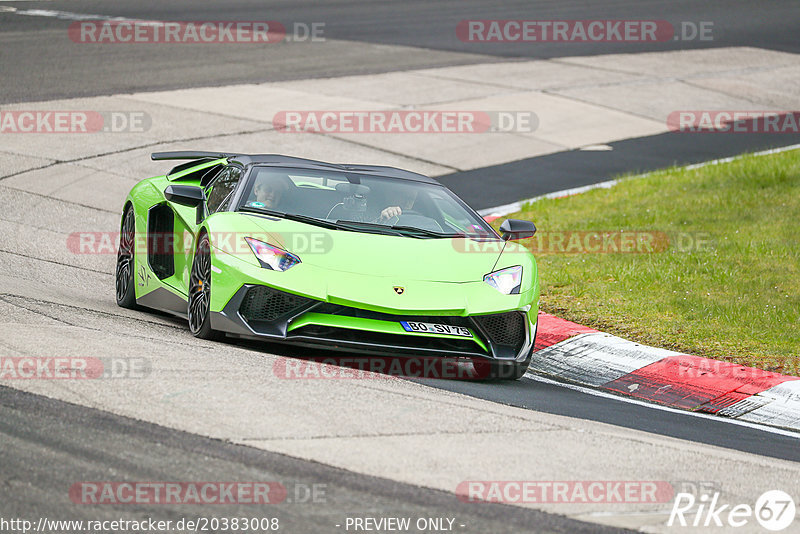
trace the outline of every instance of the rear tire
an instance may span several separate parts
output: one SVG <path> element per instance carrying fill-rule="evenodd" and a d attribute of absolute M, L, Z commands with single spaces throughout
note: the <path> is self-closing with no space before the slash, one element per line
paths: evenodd
<path fill-rule="evenodd" d="M 200 239 L 192 265 L 190 279 L 189 296 L 187 306 L 187 313 L 190 330 L 195 337 L 208 340 L 219 340 L 224 338 L 224 333 L 211 328 L 210 321 L 211 264 L 210 242 L 208 237 L 205 233 Z"/>
<path fill-rule="evenodd" d="M 135 214 L 133 208 L 130 204 L 124 212 L 121 227 L 115 278 L 116 300 L 118 306 L 129 309 L 136 309 L 135 282 L 134 276 L 135 260 Z"/>

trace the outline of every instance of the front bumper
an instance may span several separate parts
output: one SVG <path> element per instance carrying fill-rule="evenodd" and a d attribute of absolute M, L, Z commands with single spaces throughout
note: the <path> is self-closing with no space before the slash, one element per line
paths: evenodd
<path fill-rule="evenodd" d="M 536 333 L 539 291 L 535 264 L 531 269 L 520 294 L 503 295 L 484 282 L 437 282 L 331 270 L 305 263 L 284 272 L 270 271 L 240 257 L 212 248 L 211 328 L 241 337 L 272 340 L 302 346 L 344 350 L 351 352 L 385 355 L 435 355 L 511 361 L 523 361 L 529 356 Z M 466 327 L 473 333 L 473 337 L 405 332 L 399 321 L 414 321 Z M 391 289 L 400 285 L 406 289 L 400 295 Z M 508 331 L 516 334 L 509 340 Z"/>
<path fill-rule="evenodd" d="M 536 310 L 529 305 L 519 309 L 497 313 L 469 315 L 432 315 L 424 313 L 404 312 L 389 313 L 327 302 L 286 292 L 261 284 L 243 284 L 221 310 L 211 312 L 211 327 L 239 337 L 285 342 L 300 346 L 340 350 L 357 353 L 387 355 L 465 357 L 509 361 L 524 361 L 530 353 L 536 333 Z M 404 331 L 400 321 L 411 321 L 443 324 L 468 328 L 472 334 L 471 338 L 445 334 L 431 334 Z"/>

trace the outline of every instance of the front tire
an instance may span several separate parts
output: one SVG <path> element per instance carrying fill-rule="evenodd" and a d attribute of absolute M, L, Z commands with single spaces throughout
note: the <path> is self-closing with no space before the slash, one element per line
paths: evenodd
<path fill-rule="evenodd" d="M 136 309 L 135 284 L 134 277 L 135 255 L 135 215 L 133 207 L 129 205 L 124 212 L 121 227 L 115 277 L 116 301 L 118 306 L 129 309 Z"/>
<path fill-rule="evenodd" d="M 518 380 L 524 376 L 531 364 L 533 357 L 533 352 L 536 347 L 536 336 L 539 332 L 539 323 L 537 322 L 533 329 L 533 339 L 531 339 L 531 347 L 526 358 L 520 362 L 491 362 L 492 367 L 489 372 L 490 377 L 499 380 Z"/>
<path fill-rule="evenodd" d="M 533 332 L 533 336 L 530 349 L 525 360 L 521 362 L 511 361 L 500 361 L 484 360 L 480 363 L 481 367 L 478 368 L 478 373 L 483 372 L 485 377 L 492 380 L 509 380 L 511 381 L 518 380 L 523 377 L 529 368 L 535 347 L 535 343 L 538 330 L 538 322 Z"/>
<path fill-rule="evenodd" d="M 518 380 L 524 376 L 528 369 L 531 361 L 531 354 L 522 362 L 490 362 L 491 367 L 489 373 L 489 378 L 497 380 Z"/>
<path fill-rule="evenodd" d="M 210 323 L 211 262 L 210 241 L 207 234 L 204 234 L 199 241 L 196 253 L 192 264 L 187 312 L 190 330 L 195 337 L 208 340 L 218 340 L 224 338 L 224 333 L 212 329 Z"/>

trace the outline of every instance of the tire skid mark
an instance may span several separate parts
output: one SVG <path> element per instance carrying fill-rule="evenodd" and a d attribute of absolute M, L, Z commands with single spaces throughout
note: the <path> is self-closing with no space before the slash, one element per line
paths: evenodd
<path fill-rule="evenodd" d="M 32 302 L 41 305 L 49 305 L 73 310 L 78 313 L 87 313 L 117 319 L 123 319 L 176 330 L 183 332 L 189 331 L 179 326 L 141 319 L 99 310 L 44 300 L 8 293 L 0 293 L 0 301 L 8 304 L 57 321 L 71 327 L 79 328 L 93 331 L 110 333 L 105 329 L 88 326 L 84 324 L 75 323 L 14 301 L 18 300 L 26 302 Z M 172 339 L 157 338 L 134 334 L 127 332 L 126 336 L 153 342 L 168 343 L 196 348 L 198 344 L 182 342 Z"/>
<path fill-rule="evenodd" d="M 14 190 L 30 195 L 53 201 L 80 207 L 114 215 L 118 214 L 118 210 L 111 210 L 59 198 L 36 192 L 35 192 L 8 185 L 2 185 L 3 188 Z M 6 219 L 2 219 L 11 222 L 18 222 Z M 68 186 L 73 184 L 64 184 Z M 80 180 L 80 178 L 76 180 L 76 182 Z"/>
<path fill-rule="evenodd" d="M 73 268 L 95 273 L 107 276 L 113 277 L 115 274 L 84 267 L 71 264 L 58 262 L 54 260 L 50 260 L 31 256 L 17 252 L 7 250 L 3 249 L 0 249 L 0 253 L 4 253 L 21 257 L 28 259 L 49 263 L 65 267 Z"/>

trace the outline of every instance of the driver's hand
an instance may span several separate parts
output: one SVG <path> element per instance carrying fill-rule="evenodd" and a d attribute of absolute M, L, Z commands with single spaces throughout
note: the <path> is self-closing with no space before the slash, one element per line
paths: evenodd
<path fill-rule="evenodd" d="M 394 217 L 399 217 L 402 213 L 402 209 L 398 206 L 390 206 L 381 211 L 380 215 L 381 219 L 386 219 L 386 220 L 390 219 Z"/>

